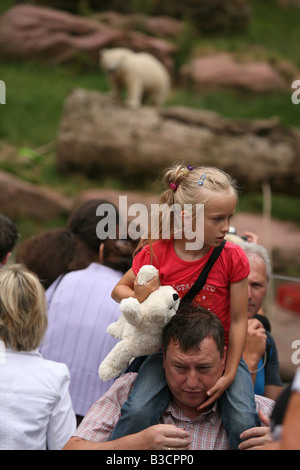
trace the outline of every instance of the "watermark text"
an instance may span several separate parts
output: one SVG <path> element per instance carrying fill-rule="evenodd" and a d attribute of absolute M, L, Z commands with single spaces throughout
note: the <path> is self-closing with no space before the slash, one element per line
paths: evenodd
<path fill-rule="evenodd" d="M 128 206 L 127 196 L 119 196 L 119 216 L 120 214 L 119 226 L 117 223 L 117 216 L 115 207 L 109 203 L 104 203 L 98 206 L 96 215 L 102 217 L 97 225 L 96 230 L 98 238 L 103 240 L 107 238 L 116 239 L 117 237 L 117 224 L 119 233 L 118 239 L 126 239 L 129 237 L 134 240 L 141 238 L 156 240 L 160 239 L 164 240 L 175 239 L 182 239 L 186 240 L 185 247 L 188 250 L 195 250 L 203 248 L 204 238 L 204 206 L 200 204 L 193 205 L 188 203 L 183 207 L 178 204 L 174 204 L 170 206 L 166 204 L 151 204 L 150 209 L 145 205 L 141 203 L 132 204 Z"/>
<path fill-rule="evenodd" d="M 292 99 L 292 103 L 296 105 L 300 103 L 300 80 L 294 80 L 292 83 L 291 88 L 296 90 L 292 93 L 292 94 L 291 101 Z"/>
<path fill-rule="evenodd" d="M 292 349 L 294 349 L 296 350 L 292 353 L 291 360 L 294 365 L 299 365 L 300 363 L 300 340 L 294 340 L 291 345 Z"/>
<path fill-rule="evenodd" d="M 0 104 L 6 104 L 6 86 L 4 81 L 0 80 Z"/>

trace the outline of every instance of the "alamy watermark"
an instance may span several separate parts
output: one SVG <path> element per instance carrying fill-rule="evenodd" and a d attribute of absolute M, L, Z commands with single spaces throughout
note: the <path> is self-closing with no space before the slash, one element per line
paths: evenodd
<path fill-rule="evenodd" d="M 186 239 L 185 249 L 190 250 L 196 250 L 203 248 L 204 238 L 204 208 L 203 204 L 187 204 L 183 206 L 176 204 L 169 206 L 166 204 L 151 204 L 150 211 L 147 206 L 141 203 L 136 203 L 128 206 L 127 196 L 119 196 L 119 212 L 118 239 L 126 239 L 129 237 L 134 240 L 151 237 L 152 240 L 161 239 L 169 240 L 173 235 L 175 239 Z M 101 216 L 102 218 L 97 225 L 96 230 L 98 238 L 103 240 L 107 238 L 117 239 L 117 216 L 115 207 L 109 203 L 99 204 L 96 213 L 97 216 Z"/>
<path fill-rule="evenodd" d="M 0 104 L 6 104 L 6 86 L 4 81 L 0 80 Z"/>
<path fill-rule="evenodd" d="M 296 90 L 292 93 L 292 95 L 291 99 L 293 104 L 297 104 L 296 105 L 300 103 L 300 80 L 294 80 L 292 83 L 291 88 Z"/>
<path fill-rule="evenodd" d="M 300 363 L 300 340 L 294 340 L 291 345 L 292 349 L 294 349 L 296 350 L 292 353 L 291 360 L 294 365 L 299 365 Z"/>

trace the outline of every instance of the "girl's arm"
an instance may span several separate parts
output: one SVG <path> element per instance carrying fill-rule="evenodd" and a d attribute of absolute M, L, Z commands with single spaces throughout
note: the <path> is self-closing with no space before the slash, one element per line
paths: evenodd
<path fill-rule="evenodd" d="M 231 308 L 231 324 L 229 332 L 229 340 L 227 358 L 226 362 L 225 375 L 231 378 L 231 383 L 234 379 L 238 366 L 244 350 L 247 335 L 248 321 L 247 315 L 248 295 L 248 278 L 245 279 L 237 283 L 231 284 L 230 288 Z"/>
<path fill-rule="evenodd" d="M 122 299 L 132 297 L 136 298 L 141 304 L 150 294 L 152 292 L 159 288 L 159 278 L 155 277 L 144 285 L 140 286 L 137 282 L 136 277 L 132 269 L 129 269 L 120 280 L 116 285 L 113 290 L 111 296 L 116 302 L 120 302 Z"/>
<path fill-rule="evenodd" d="M 123 276 L 114 288 L 111 295 L 113 299 L 117 302 L 120 302 L 122 299 L 132 297 L 134 296 L 134 284 L 136 276 L 135 275 L 132 269 L 129 269 Z"/>
<path fill-rule="evenodd" d="M 248 290 L 248 278 L 230 285 L 231 313 L 231 323 L 229 333 L 229 340 L 226 363 L 224 374 L 222 375 L 211 389 L 207 391 L 208 399 L 198 408 L 200 409 L 204 408 L 211 404 L 218 399 L 233 381 L 243 352 L 246 338 L 248 321 L 247 318 Z"/>

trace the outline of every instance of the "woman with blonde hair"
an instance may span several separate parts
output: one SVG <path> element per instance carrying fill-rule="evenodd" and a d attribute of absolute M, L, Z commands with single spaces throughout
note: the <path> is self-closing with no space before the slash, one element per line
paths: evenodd
<path fill-rule="evenodd" d="M 43 359 L 38 350 L 47 328 L 47 316 L 45 292 L 38 278 L 31 272 L 21 265 L 16 264 L 0 269 L 0 422 L 0 450 L 60 450 L 68 440 L 76 428 L 76 421 L 69 393 L 69 372 L 65 364 L 57 363 Z"/>

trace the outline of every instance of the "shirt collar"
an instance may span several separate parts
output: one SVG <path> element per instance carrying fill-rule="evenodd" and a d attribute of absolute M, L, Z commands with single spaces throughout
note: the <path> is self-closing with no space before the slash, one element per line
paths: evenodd
<path fill-rule="evenodd" d="M 30 351 L 17 351 L 13 349 L 8 345 L 5 348 L 6 352 L 13 354 L 33 355 L 36 355 L 42 357 L 41 353 L 40 353 L 39 349 L 34 349 Z"/>
<path fill-rule="evenodd" d="M 207 421 L 211 423 L 212 425 L 216 424 L 216 423 L 218 419 L 218 409 L 217 402 L 214 403 L 210 409 L 204 412 L 203 412 L 197 417 L 193 419 L 187 417 L 175 403 L 173 400 L 172 400 L 166 409 L 163 414 L 167 415 L 171 415 L 172 417 L 181 421 L 192 422 L 194 423 L 199 422 Z"/>

